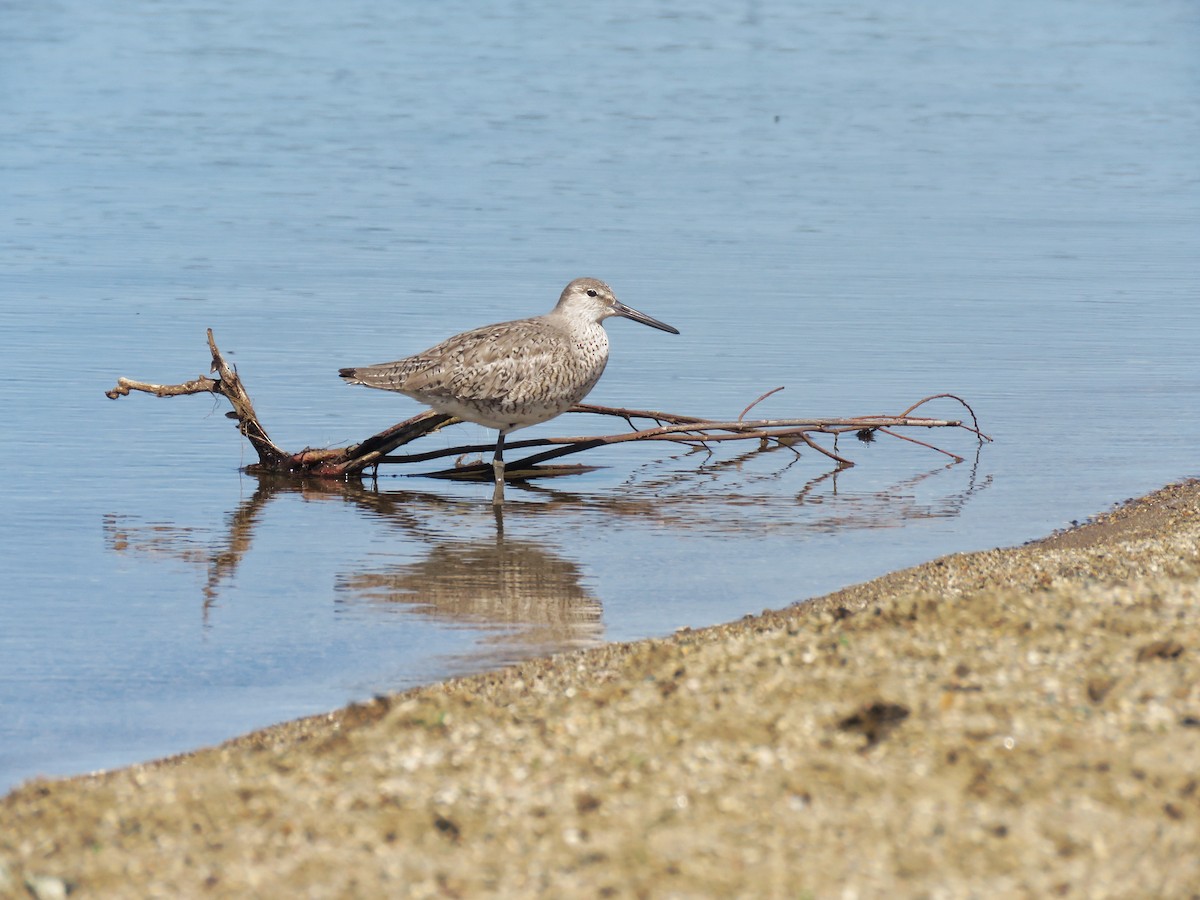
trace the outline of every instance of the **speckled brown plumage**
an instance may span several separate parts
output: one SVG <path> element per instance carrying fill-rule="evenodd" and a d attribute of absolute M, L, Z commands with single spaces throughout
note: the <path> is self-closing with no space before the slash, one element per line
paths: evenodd
<path fill-rule="evenodd" d="M 494 463 L 496 478 L 495 503 L 501 503 L 503 494 L 502 450 L 505 436 L 511 431 L 554 418 L 582 400 L 597 383 L 607 364 L 609 343 L 601 321 L 612 316 L 622 316 L 674 334 L 678 330 L 622 304 L 603 281 L 581 277 L 567 285 L 553 310 L 545 315 L 495 324 L 458 334 L 421 353 L 390 363 L 341 369 L 339 375 L 349 383 L 402 393 L 438 411 L 500 431 Z"/>

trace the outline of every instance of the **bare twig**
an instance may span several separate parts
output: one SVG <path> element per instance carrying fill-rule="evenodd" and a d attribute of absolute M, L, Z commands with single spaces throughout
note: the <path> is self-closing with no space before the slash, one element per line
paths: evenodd
<path fill-rule="evenodd" d="M 212 357 L 211 370 L 219 376 L 217 387 L 219 393 L 226 397 L 233 406 L 233 412 L 225 414 L 237 421 L 241 432 L 250 442 L 259 456 L 260 464 L 267 468 L 276 469 L 287 464 L 289 455 L 273 443 L 259 420 L 249 396 L 235 370 L 227 364 L 216 345 L 211 327 L 207 332 L 207 341 Z"/>
<path fill-rule="evenodd" d="M 854 464 L 852 461 L 822 447 L 814 441 L 806 434 L 802 432 L 797 435 L 810 447 L 838 462 L 840 468 L 852 467 Z"/>
<path fill-rule="evenodd" d="M 119 377 L 114 388 L 104 393 L 111 399 L 117 399 L 122 396 L 128 396 L 131 391 L 150 393 L 160 397 L 176 396 L 188 394 L 203 393 L 220 393 L 217 388 L 218 382 L 211 378 L 201 375 L 194 380 L 176 385 L 161 385 L 133 380 L 123 377 Z"/>
<path fill-rule="evenodd" d="M 957 455 L 928 443 L 908 436 L 899 434 L 886 428 L 879 428 L 878 431 L 901 440 L 908 441 L 920 445 L 951 457 L 957 462 L 964 462 L 963 458 Z"/>
<path fill-rule="evenodd" d="M 955 400 L 966 409 L 971 417 L 974 427 L 961 426 L 974 433 L 985 441 L 992 442 L 992 438 L 984 434 L 979 430 L 977 417 L 973 409 L 963 398 L 951 393 L 941 393 L 928 396 L 918 401 L 900 414 L 906 417 L 922 405 L 935 399 L 946 398 Z"/>
<path fill-rule="evenodd" d="M 738 421 L 741 422 L 749 411 L 760 403 L 774 394 L 784 390 L 786 386 L 779 386 L 763 394 L 747 406 L 738 416 Z"/>

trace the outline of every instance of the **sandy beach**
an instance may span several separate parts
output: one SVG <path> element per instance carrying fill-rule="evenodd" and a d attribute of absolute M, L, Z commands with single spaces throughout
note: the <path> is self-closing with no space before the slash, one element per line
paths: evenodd
<path fill-rule="evenodd" d="M 413 691 L 256 732 L 214 748 L 99 775 L 25 784 L 0 800 L 0 896 L 167 897 L 196 896 L 648 896 L 698 897 L 963 896 L 1172 897 L 1200 895 L 1200 482 L 1186 481 L 1124 505 L 1078 528 L 1023 547 L 949 556 L 805 604 L 663 639 L 565 654 Z"/>

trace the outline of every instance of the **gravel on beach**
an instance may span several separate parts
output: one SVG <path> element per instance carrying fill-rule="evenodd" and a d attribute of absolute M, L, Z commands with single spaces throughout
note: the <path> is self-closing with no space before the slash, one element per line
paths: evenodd
<path fill-rule="evenodd" d="M 27 783 L 0 800 L 0 896 L 170 897 L 191 896 L 879 896 L 1200 896 L 1200 482 L 1189 480 L 1130 502 L 1078 528 L 1023 547 L 949 556 L 787 609 L 662 639 L 574 652 L 407 692 L 267 729 L 192 754 L 96 775 Z"/>

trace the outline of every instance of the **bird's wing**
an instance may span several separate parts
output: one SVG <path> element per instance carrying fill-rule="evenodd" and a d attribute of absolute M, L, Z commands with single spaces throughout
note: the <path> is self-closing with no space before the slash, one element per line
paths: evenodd
<path fill-rule="evenodd" d="M 520 320 L 482 328 L 454 336 L 417 357 L 423 364 L 405 379 L 405 389 L 412 392 L 467 401 L 521 401 L 542 382 L 545 374 L 571 348 L 569 339 L 562 333 L 535 320 Z"/>

